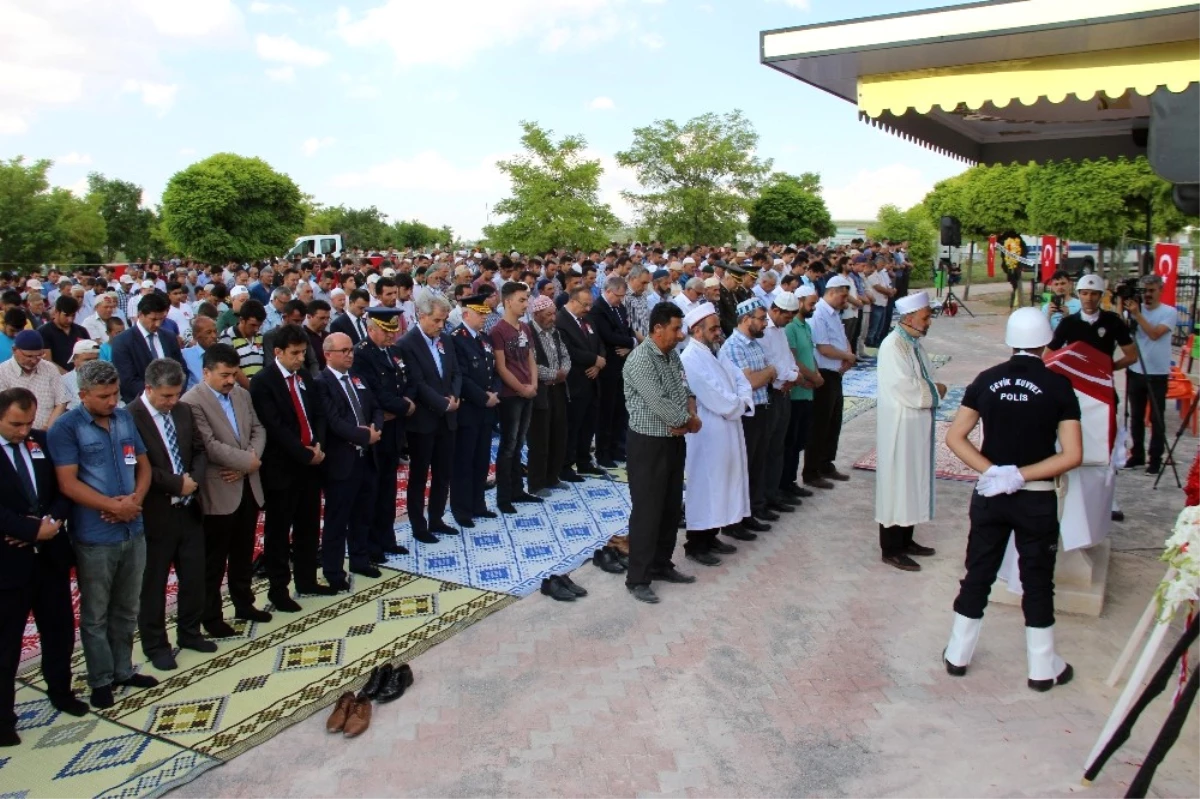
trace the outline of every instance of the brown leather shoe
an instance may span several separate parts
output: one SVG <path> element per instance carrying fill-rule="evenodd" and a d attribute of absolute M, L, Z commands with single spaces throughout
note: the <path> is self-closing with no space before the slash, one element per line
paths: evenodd
<path fill-rule="evenodd" d="M 629 545 L 627 536 L 612 536 L 607 544 L 621 554 L 627 556 L 629 555 Z"/>
<path fill-rule="evenodd" d="M 326 725 L 327 732 L 334 733 L 343 731 L 352 706 L 355 700 L 355 695 L 351 692 L 345 692 L 339 698 L 332 713 L 328 719 Z"/>
<path fill-rule="evenodd" d="M 372 710 L 371 698 L 361 695 L 352 701 L 344 727 L 344 734 L 347 739 L 359 736 L 369 728 Z"/>

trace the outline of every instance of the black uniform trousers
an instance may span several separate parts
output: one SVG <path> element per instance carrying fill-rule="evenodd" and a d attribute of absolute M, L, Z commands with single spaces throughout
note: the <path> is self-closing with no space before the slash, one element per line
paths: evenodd
<path fill-rule="evenodd" d="M 1154 465 L 1161 465 L 1166 446 L 1165 408 L 1168 379 L 1167 375 L 1144 375 L 1130 370 L 1126 370 L 1130 417 L 1130 431 L 1133 442 L 1131 459 L 1135 461 L 1146 460 L 1145 435 L 1145 420 L 1148 404 L 1152 403 L 1157 409 L 1157 413 L 1151 410 L 1151 439 L 1149 447 L 1149 464 Z"/>
<path fill-rule="evenodd" d="M 484 496 L 491 456 L 491 443 L 495 414 L 489 411 L 483 415 L 481 424 L 463 425 L 460 419 L 455 435 L 453 467 L 449 496 L 452 514 L 455 519 L 470 520 L 487 510 Z M 520 479 L 519 468 L 516 477 Z"/>
<path fill-rule="evenodd" d="M 1022 605 L 1026 627 L 1045 628 L 1054 625 L 1053 582 L 1059 531 L 1056 494 L 1051 491 L 1024 491 L 987 498 L 973 493 L 969 512 L 971 524 L 966 553 L 966 575 L 960 583 L 960 591 L 954 603 L 955 612 L 968 618 L 981 619 L 992 587 L 1002 564 L 1010 533 L 1014 533 L 1019 560 L 1019 572 L 1023 590 Z"/>
<path fill-rule="evenodd" d="M 765 507 L 765 482 L 767 471 L 768 440 L 774 419 L 768 404 L 756 405 L 754 415 L 741 417 L 746 447 L 750 501 L 752 511 L 762 511 Z"/>
<path fill-rule="evenodd" d="M 614 360 L 613 365 L 605 367 L 599 374 L 600 390 L 596 428 L 596 455 L 598 460 L 612 459 L 624 453 L 622 433 L 628 426 L 628 415 L 625 405 L 624 383 L 622 372 Z"/>
<path fill-rule="evenodd" d="M 676 544 L 678 524 L 682 513 L 684 472 L 686 448 L 684 436 L 659 437 L 642 435 L 630 429 L 627 440 L 629 483 L 631 506 L 629 521 L 629 561 L 626 579 L 626 586 L 648 585 L 656 573 L 673 567 L 672 557 Z"/>
<path fill-rule="evenodd" d="M 270 584 L 270 592 L 288 593 L 288 583 L 294 579 L 296 590 L 301 593 L 316 585 L 320 528 L 320 483 L 318 470 L 311 466 L 299 471 L 288 489 L 264 489 L 265 508 L 263 561 Z M 291 561 L 289 565 L 289 542 Z"/>
<path fill-rule="evenodd" d="M 29 613 L 33 612 L 41 644 L 41 671 L 51 697 L 67 698 L 71 692 L 71 658 L 75 641 L 75 620 L 72 606 L 69 569 L 49 562 L 38 554 L 34 573 L 26 584 L 21 587 L 0 589 L 0 729 L 13 729 L 17 720 L 14 710 L 16 675 L 20 664 L 23 637 Z"/>
<path fill-rule="evenodd" d="M 595 427 L 597 400 L 594 393 L 587 393 L 570 397 L 567 408 L 567 434 L 565 466 L 585 467 L 592 464 L 591 445 Z"/>
<path fill-rule="evenodd" d="M 807 447 L 812 415 L 812 400 L 790 400 L 790 414 L 786 436 L 783 467 L 779 487 L 783 488 L 797 481 L 801 452 Z"/>
<path fill-rule="evenodd" d="M 764 478 L 760 483 L 760 497 L 751 496 L 752 508 L 757 500 L 760 504 L 777 501 L 782 498 L 780 494 L 780 487 L 785 464 L 787 433 L 790 423 L 791 402 L 783 391 L 769 389 L 769 416 L 771 421 L 767 440 L 765 474 Z"/>
<path fill-rule="evenodd" d="M 805 453 L 803 476 L 804 480 L 814 480 L 833 470 L 839 444 L 843 410 L 842 374 L 835 370 L 820 369 L 824 384 L 814 390 L 811 431 L 809 444 Z"/>
<path fill-rule="evenodd" d="M 533 407 L 528 436 L 528 464 L 527 475 L 528 491 L 532 493 L 559 482 L 567 451 L 567 390 L 564 383 L 545 386 L 547 403 L 547 408 Z"/>
<path fill-rule="evenodd" d="M 525 445 L 530 424 L 533 399 L 516 396 L 500 397 L 497 414 L 500 420 L 500 435 L 496 460 L 496 503 L 511 503 L 513 499 L 525 493 L 525 486 L 521 470 L 522 450 Z M 456 468 L 461 468 L 462 460 L 456 460 Z"/>
<path fill-rule="evenodd" d="M 372 458 L 365 454 L 354 459 L 353 465 L 346 475 L 338 475 L 339 479 L 326 481 L 324 489 L 324 523 L 321 535 L 321 563 L 324 576 L 331 582 L 345 580 L 344 560 L 348 552 L 350 569 L 370 568 L 371 564 L 370 530 L 374 508 L 374 496 L 377 481 L 376 468 Z M 394 510 L 395 480 L 392 476 L 392 504 Z"/>
<path fill-rule="evenodd" d="M 376 445 L 376 464 L 371 473 L 375 482 L 370 501 L 373 509 L 369 521 L 368 544 L 369 556 L 382 557 L 385 549 L 395 547 L 397 543 L 395 532 L 396 508 L 398 491 L 397 484 L 397 474 L 400 456 L 395 431 L 396 420 L 385 421 L 380 443 Z"/>
<path fill-rule="evenodd" d="M 408 445 L 410 461 L 410 472 L 407 493 L 407 510 L 414 532 L 427 532 L 431 523 L 441 522 L 447 503 L 455 446 L 455 430 L 450 429 L 444 416 L 437 421 L 437 430 L 433 433 L 418 433 L 408 430 Z M 426 512 L 425 488 L 427 480 L 430 480 L 428 507 L 428 518 Z"/>
<path fill-rule="evenodd" d="M 914 526 L 886 526 L 879 524 L 879 540 L 881 551 L 883 557 L 891 557 L 905 554 L 913 541 Z"/>
<path fill-rule="evenodd" d="M 178 579 L 177 616 L 177 641 L 197 640 L 202 637 L 200 626 L 205 610 L 205 583 L 206 540 L 196 499 L 186 505 L 173 505 L 168 509 L 166 518 L 146 519 L 146 558 L 139 606 L 138 625 L 142 649 L 148 659 L 159 653 L 169 653 L 172 649 L 165 622 L 166 587 L 172 564 Z"/>
<path fill-rule="evenodd" d="M 228 590 L 235 612 L 254 607 L 255 595 L 252 588 L 253 564 L 259 509 L 248 478 L 243 478 L 241 503 L 233 513 L 221 515 L 205 515 L 203 523 L 205 538 L 205 584 L 203 621 L 209 622 L 222 620 L 221 584 L 228 569 Z"/>

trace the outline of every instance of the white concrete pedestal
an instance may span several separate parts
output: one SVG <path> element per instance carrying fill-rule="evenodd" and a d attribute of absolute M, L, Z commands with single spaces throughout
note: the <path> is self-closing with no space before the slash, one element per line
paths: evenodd
<path fill-rule="evenodd" d="M 1103 607 L 1111 547 L 1107 539 L 1092 547 L 1064 552 L 1060 551 L 1056 560 L 1054 605 L 1056 613 L 1070 613 L 1099 617 Z M 1020 606 L 1021 600 L 1019 580 L 1014 580 L 1012 586 L 999 579 L 990 599 L 996 603 Z"/>

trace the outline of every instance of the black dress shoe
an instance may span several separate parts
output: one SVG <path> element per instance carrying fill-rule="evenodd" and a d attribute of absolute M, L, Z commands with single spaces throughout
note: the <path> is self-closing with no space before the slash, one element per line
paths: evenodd
<path fill-rule="evenodd" d="M 835 468 L 834 468 L 822 473 L 822 477 L 841 482 L 849 481 L 851 476 L 840 472 Z"/>
<path fill-rule="evenodd" d="M 812 496 L 813 492 L 807 490 L 793 482 L 780 487 L 782 491 L 789 496 L 799 498 L 804 498 Z"/>
<path fill-rule="evenodd" d="M 613 550 L 607 547 L 595 550 L 592 560 L 595 566 L 608 573 L 612 573 L 616 574 L 623 573 L 626 569 L 619 563 Z"/>
<path fill-rule="evenodd" d="M 429 526 L 429 531 L 434 534 L 441 535 L 460 535 L 459 530 L 445 523 L 441 518 L 435 521 L 431 520 Z"/>
<path fill-rule="evenodd" d="M 126 680 L 115 680 L 113 685 L 144 689 L 152 688 L 159 685 L 159 681 L 154 677 L 149 675 L 133 673 Z"/>
<path fill-rule="evenodd" d="M 722 534 L 741 541 L 753 541 L 757 539 L 757 534 L 746 529 L 744 523 L 740 525 L 735 525 L 723 528 L 721 532 Z M 760 525 L 763 527 L 769 529 L 769 525 Z"/>
<path fill-rule="evenodd" d="M 1150 463 L 1146 468 L 1145 473 L 1149 475 L 1156 475 L 1160 473 L 1162 469 L 1161 464 Z"/>
<path fill-rule="evenodd" d="M 790 513 L 796 511 L 799 505 L 777 500 L 776 501 L 768 502 L 767 507 L 770 510 L 782 513 Z"/>
<path fill-rule="evenodd" d="M 583 597 L 588 595 L 587 590 L 580 586 L 574 583 L 568 575 L 560 575 L 558 578 L 563 585 L 577 597 Z"/>
<path fill-rule="evenodd" d="M 1070 664 L 1066 664 L 1064 670 L 1054 679 L 1038 680 L 1028 679 L 1028 687 L 1036 691 L 1043 692 L 1048 691 L 1056 685 L 1064 685 L 1070 682 L 1073 678 L 1073 669 Z"/>
<path fill-rule="evenodd" d="M 834 488 L 834 484 L 829 480 L 822 477 L 818 477 L 820 478 L 808 479 L 804 481 L 806 485 L 821 489 L 830 489 Z"/>
<path fill-rule="evenodd" d="M 384 555 L 405 555 L 409 554 L 409 550 L 405 547 L 395 544 L 383 546 L 382 551 Z"/>
<path fill-rule="evenodd" d="M 152 655 L 147 655 L 150 661 L 156 670 L 163 671 L 174 670 L 178 668 L 177 662 L 172 652 L 168 650 L 164 652 L 158 652 Z"/>
<path fill-rule="evenodd" d="M 351 566 L 349 569 L 350 573 L 374 579 L 379 579 L 382 575 L 380 570 L 371 566 Z M 332 580 L 330 585 L 333 586 Z"/>
<path fill-rule="evenodd" d="M 110 685 L 92 689 L 90 697 L 90 703 L 93 708 L 100 709 L 104 709 L 111 708 L 115 703 L 112 686 Z"/>
<path fill-rule="evenodd" d="M 475 518 L 480 518 L 493 519 L 498 518 L 499 514 L 495 512 L 485 509 L 486 510 L 479 511 L 473 514 Z"/>
<path fill-rule="evenodd" d="M 1125 515 L 1122 511 L 1119 510 L 1115 511 L 1111 511 L 1111 520 L 1115 522 L 1123 522 L 1125 519 Z"/>
<path fill-rule="evenodd" d="M 488 478 L 485 482 L 485 491 L 494 489 L 496 486 L 496 482 L 495 478 Z"/>
<path fill-rule="evenodd" d="M 720 558 L 708 551 L 689 551 L 684 554 L 688 559 L 705 566 L 713 567 L 718 566 L 722 562 Z"/>
<path fill-rule="evenodd" d="M 949 675 L 959 677 L 964 676 L 967 672 L 967 666 L 961 666 L 950 663 L 945 657 L 945 650 L 943 650 L 943 660 L 946 670 Z"/>
<path fill-rule="evenodd" d="M 512 497 L 512 503 L 530 503 L 539 504 L 544 503 L 544 499 L 528 493 L 523 492 Z"/>
<path fill-rule="evenodd" d="M 627 586 L 627 590 L 632 594 L 635 599 L 641 602 L 651 604 L 656 604 L 661 601 L 650 585 L 637 585 L 635 586 Z"/>
<path fill-rule="evenodd" d="M 596 465 L 588 464 L 589 465 L 577 467 L 576 471 L 582 475 L 607 476 L 607 472 Z"/>
<path fill-rule="evenodd" d="M 629 565 L 628 555 L 614 549 L 613 552 L 613 556 L 618 564 L 622 567 L 623 570 L 627 570 Z"/>
<path fill-rule="evenodd" d="M 272 621 L 272 615 L 268 612 L 251 606 L 246 608 L 241 608 L 235 609 L 234 618 L 244 620 L 264 623 Z"/>
<path fill-rule="evenodd" d="M 21 745 L 21 740 L 15 729 L 10 727 L 6 727 L 0 730 L 0 747 L 11 747 Z"/>
<path fill-rule="evenodd" d="M 61 712 L 77 717 L 83 717 L 88 711 L 88 705 L 74 695 L 73 691 L 62 695 L 52 694 L 48 697 L 53 707 Z"/>
<path fill-rule="evenodd" d="M 746 530 L 753 532 L 766 532 L 770 530 L 771 526 L 753 517 L 746 517 L 740 522 L 740 526 Z M 753 540 L 752 538 L 742 540 Z"/>
<path fill-rule="evenodd" d="M 296 588 L 297 594 L 304 595 L 331 596 L 337 593 L 330 586 L 318 583 L 311 583 L 313 584 L 297 585 Z"/>
<path fill-rule="evenodd" d="M 926 557 L 935 555 L 937 551 L 933 548 L 920 545 L 914 542 L 910 542 L 907 547 L 905 553 L 911 556 Z"/>
<path fill-rule="evenodd" d="M 549 483 L 544 487 L 549 490 L 556 490 L 564 487 L 562 480 L 556 480 Z"/>
<path fill-rule="evenodd" d="M 1127 460 L 1124 469 L 1133 469 L 1142 467 L 1146 465 L 1146 461 L 1141 458 L 1132 458 Z"/>
<path fill-rule="evenodd" d="M 653 579 L 678 584 L 688 584 L 696 582 L 696 577 L 679 572 L 674 566 L 670 568 L 653 572 L 652 575 Z"/>
<path fill-rule="evenodd" d="M 617 469 L 617 463 L 610 458 L 597 458 L 596 465 L 602 468 L 609 469 Z"/>
<path fill-rule="evenodd" d="M 230 625 L 223 620 L 217 620 L 203 623 L 204 630 L 213 638 L 227 638 L 234 637 L 238 635 L 237 631 Z"/>
<path fill-rule="evenodd" d="M 889 556 L 883 556 L 881 561 L 900 570 L 916 572 L 921 570 L 921 566 L 907 555 L 903 554 Z"/>
<path fill-rule="evenodd" d="M 752 511 L 752 517 L 762 521 L 776 521 L 780 519 L 780 516 L 772 511 L 764 508 L 756 511 Z"/>
<path fill-rule="evenodd" d="M 586 480 L 582 477 L 574 472 L 569 472 L 563 471 L 559 476 L 561 481 L 572 483 L 580 483 Z"/>
<path fill-rule="evenodd" d="M 300 612 L 302 608 L 291 596 L 284 594 L 269 594 L 268 599 L 277 611 L 285 613 L 291 613 Z"/>
<path fill-rule="evenodd" d="M 344 592 L 349 593 L 351 589 L 349 582 L 344 579 L 335 579 L 330 579 L 329 583 L 330 587 L 334 588 L 338 593 Z"/>
<path fill-rule="evenodd" d="M 375 698 L 383 687 L 385 683 L 392 673 L 394 667 L 390 664 L 385 664 L 382 666 L 376 667 L 372 670 L 364 687 L 360 692 L 370 698 Z"/>
<path fill-rule="evenodd" d="M 202 637 L 194 638 L 181 638 L 177 641 L 179 648 L 205 653 L 213 653 L 219 650 L 217 644 Z"/>
<path fill-rule="evenodd" d="M 387 555 L 380 553 L 370 553 L 369 556 L 369 562 L 373 564 L 384 564 L 387 560 Z"/>
<path fill-rule="evenodd" d="M 499 503 L 498 507 L 501 513 L 506 514 L 516 514 L 517 511 L 513 504 L 509 503 Z"/>
<path fill-rule="evenodd" d="M 376 698 L 378 702 L 385 703 L 393 701 L 403 695 L 407 688 L 413 684 L 414 680 L 411 667 L 406 663 L 392 669 L 388 677 L 384 682 Z"/>
<path fill-rule="evenodd" d="M 475 526 L 474 521 L 469 518 L 465 518 L 458 516 L 453 516 L 455 523 L 462 528 L 474 528 Z"/>
<path fill-rule="evenodd" d="M 421 543 L 430 544 L 434 544 L 439 543 L 439 539 L 430 532 L 425 530 L 413 531 L 414 539 Z"/>
<path fill-rule="evenodd" d="M 723 555 L 732 554 L 737 552 L 737 547 L 719 540 L 720 539 L 714 539 L 710 546 L 710 550 L 716 553 Z"/>
<path fill-rule="evenodd" d="M 541 583 L 540 592 L 558 601 L 575 601 L 576 595 L 561 581 L 559 577 L 556 576 L 543 579 Z"/>

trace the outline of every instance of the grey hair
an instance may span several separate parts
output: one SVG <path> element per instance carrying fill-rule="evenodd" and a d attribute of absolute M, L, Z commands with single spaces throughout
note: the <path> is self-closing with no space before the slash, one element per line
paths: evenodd
<path fill-rule="evenodd" d="M 79 366 L 76 370 L 78 388 L 80 392 L 89 391 L 97 387 L 114 385 L 119 383 L 119 374 L 116 368 L 111 362 L 99 360 L 93 360 Z"/>
<path fill-rule="evenodd" d="M 691 278 L 685 286 L 685 290 L 700 292 L 704 292 L 704 281 L 699 278 Z"/>
<path fill-rule="evenodd" d="M 415 308 L 419 316 L 428 316 L 432 314 L 435 308 L 441 308 L 449 314 L 450 308 L 450 304 L 444 296 L 428 290 L 423 292 L 420 298 L 415 301 Z"/>
<path fill-rule="evenodd" d="M 605 286 L 605 292 L 618 292 L 627 288 L 627 284 L 625 279 L 619 276 L 611 276 L 606 279 Z"/>
<path fill-rule="evenodd" d="M 272 301 L 281 299 L 286 301 L 292 299 L 293 293 L 290 289 L 285 286 L 281 286 L 273 290 L 271 297 Z"/>
<path fill-rule="evenodd" d="M 767 269 L 763 269 L 759 275 L 757 284 L 762 285 L 765 281 L 770 280 L 778 283 L 778 277 L 774 271 Z"/>
<path fill-rule="evenodd" d="M 152 388 L 175 387 L 183 386 L 184 381 L 184 372 L 179 363 L 170 358 L 159 358 L 150 362 L 145 369 L 145 386 Z"/>
<path fill-rule="evenodd" d="M 633 265 L 630 270 L 628 276 L 628 281 L 632 281 L 638 279 L 644 274 L 648 274 L 649 270 L 645 267 L 639 264 L 637 265 Z"/>

